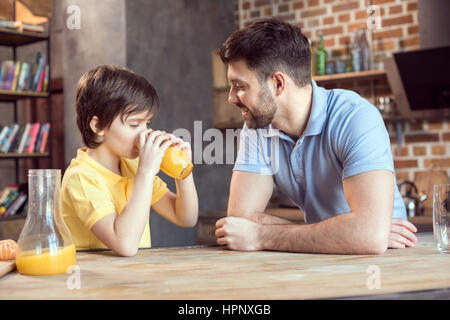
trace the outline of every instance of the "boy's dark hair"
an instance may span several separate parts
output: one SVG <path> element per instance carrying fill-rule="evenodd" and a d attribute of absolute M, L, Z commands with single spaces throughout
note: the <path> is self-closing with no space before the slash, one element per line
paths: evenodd
<path fill-rule="evenodd" d="M 102 143 L 97 141 L 95 132 L 90 128 L 90 122 L 94 116 L 98 116 L 98 127 L 101 131 L 105 128 L 109 128 L 115 118 L 120 115 L 122 123 L 131 114 L 147 111 L 147 116 L 155 116 L 159 109 L 159 100 L 156 91 L 150 83 L 143 77 L 126 68 L 112 65 L 102 65 L 94 68 L 84 74 L 80 79 L 77 86 L 76 99 L 77 124 L 82 136 L 83 141 L 88 148 L 96 148 Z"/>
<path fill-rule="evenodd" d="M 293 79 L 297 86 L 302 87 L 311 82 L 311 56 L 308 39 L 302 33 L 300 28 L 274 18 L 266 18 L 258 20 L 247 27 L 232 34 L 224 43 L 220 51 L 220 57 L 225 64 L 240 59 L 245 59 L 249 68 L 255 71 L 260 82 L 266 81 L 270 77 L 277 71 L 285 72 Z"/>

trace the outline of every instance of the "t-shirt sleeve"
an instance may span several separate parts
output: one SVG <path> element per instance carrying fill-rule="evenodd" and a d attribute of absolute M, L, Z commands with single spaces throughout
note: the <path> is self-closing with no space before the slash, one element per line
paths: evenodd
<path fill-rule="evenodd" d="M 269 175 L 273 175 L 273 173 L 270 165 L 266 162 L 264 157 L 261 139 L 259 138 L 257 130 L 248 129 L 245 123 L 244 126 L 240 133 L 240 139 L 238 152 L 233 171 L 241 171 L 262 174 Z"/>
<path fill-rule="evenodd" d="M 169 190 L 165 182 L 157 176 L 155 176 L 153 184 L 153 191 L 152 195 L 151 204 L 152 205 L 159 201 Z"/>
<path fill-rule="evenodd" d="M 70 198 L 77 215 L 83 224 L 90 230 L 95 223 L 105 216 L 116 212 L 111 192 L 108 189 L 105 184 L 95 177 L 90 177 L 86 175 L 77 174 L 71 176 L 69 180 L 69 186 L 65 191 Z"/>
<path fill-rule="evenodd" d="M 380 113 L 374 106 L 367 104 L 359 106 L 355 106 L 354 110 L 344 120 L 338 134 L 335 137 L 335 144 L 337 147 L 337 152 L 343 166 L 343 179 L 361 173 L 374 170 L 389 170 L 394 172 L 394 168 L 389 136 Z"/>

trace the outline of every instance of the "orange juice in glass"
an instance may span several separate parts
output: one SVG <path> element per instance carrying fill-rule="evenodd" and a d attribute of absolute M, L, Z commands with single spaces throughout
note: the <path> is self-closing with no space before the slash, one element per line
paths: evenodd
<path fill-rule="evenodd" d="M 28 211 L 26 219 L 17 242 L 19 248 L 16 257 L 16 266 L 19 273 L 30 275 L 49 275 L 66 273 L 68 268 L 76 263 L 76 250 L 70 232 L 63 219 L 60 210 L 60 198 L 59 198 L 61 178 L 61 170 L 33 169 L 28 172 L 29 196 Z"/>
<path fill-rule="evenodd" d="M 185 179 L 191 173 L 193 169 L 193 165 L 189 157 L 185 154 L 181 148 L 175 146 L 173 147 L 169 147 L 166 151 L 163 157 L 160 169 L 169 176 L 176 179 Z"/>
<path fill-rule="evenodd" d="M 16 257 L 16 265 L 17 269 L 21 274 L 30 275 L 49 275 L 66 273 L 69 267 L 76 264 L 76 252 L 74 244 L 66 247 L 46 248 L 40 251 L 36 250 L 23 252 L 19 252 Z"/>

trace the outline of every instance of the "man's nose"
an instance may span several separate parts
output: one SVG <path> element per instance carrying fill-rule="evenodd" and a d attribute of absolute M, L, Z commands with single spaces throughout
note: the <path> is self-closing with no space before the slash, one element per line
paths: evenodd
<path fill-rule="evenodd" d="M 229 92 L 228 100 L 229 104 L 233 104 L 234 105 L 238 103 L 239 101 L 239 100 L 234 90 L 233 89 L 232 87 Z"/>

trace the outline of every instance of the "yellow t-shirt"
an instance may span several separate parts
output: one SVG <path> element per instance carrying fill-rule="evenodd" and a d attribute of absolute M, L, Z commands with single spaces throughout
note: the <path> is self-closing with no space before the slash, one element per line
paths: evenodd
<path fill-rule="evenodd" d="M 120 167 L 123 176 L 118 175 L 107 169 L 90 157 L 86 152 L 87 148 L 82 148 L 77 150 L 77 157 L 72 160 L 63 177 L 60 194 L 62 215 L 72 235 L 77 250 L 96 249 L 104 249 L 108 248 L 91 232 L 92 225 L 107 215 L 114 213 L 120 214 L 124 208 L 129 198 L 137 171 L 139 159 L 120 158 Z M 169 191 L 166 184 L 156 175 L 153 186 L 151 205 L 158 201 Z M 149 222 L 147 222 L 138 248 L 150 248 L 151 244 Z"/>

